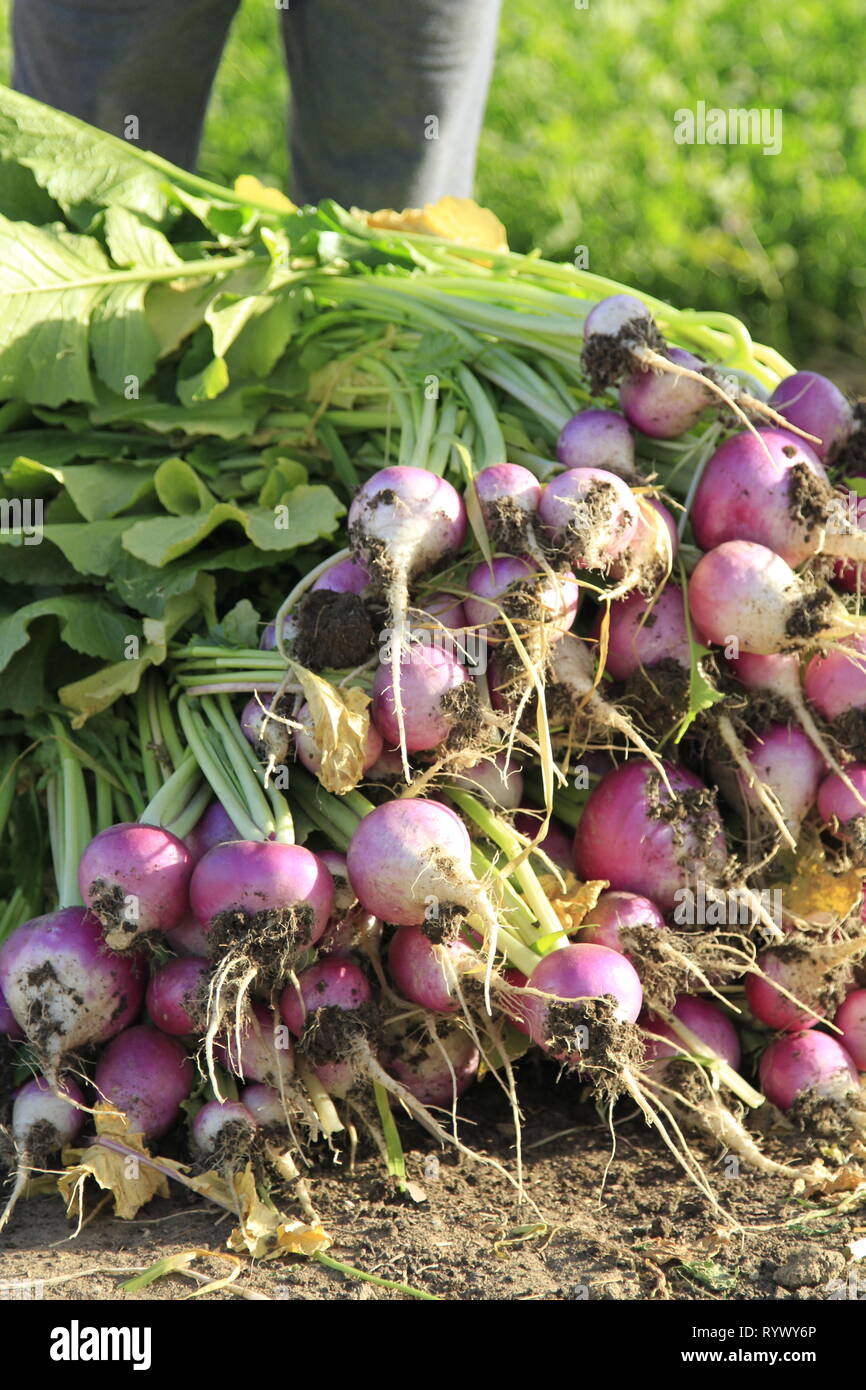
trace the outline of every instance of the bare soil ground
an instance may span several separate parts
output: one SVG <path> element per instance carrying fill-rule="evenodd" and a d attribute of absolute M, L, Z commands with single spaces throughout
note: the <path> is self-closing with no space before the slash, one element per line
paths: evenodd
<path fill-rule="evenodd" d="M 611 1135 L 593 1108 L 579 1103 L 574 1082 L 555 1083 L 555 1071 L 543 1063 L 522 1068 L 526 1191 L 548 1222 L 545 1230 L 499 1172 L 439 1150 L 413 1125 L 402 1126 L 410 1178 L 423 1186 L 427 1199 L 417 1205 L 390 1189 L 378 1159 L 362 1152 L 353 1173 L 325 1159 L 312 1182 L 313 1197 L 334 1243 L 329 1255 L 347 1264 L 450 1300 L 811 1300 L 859 1297 L 856 1269 L 846 1246 L 866 1231 L 866 1208 L 842 1213 L 793 1197 L 791 1183 L 759 1176 L 695 1144 L 730 1220 L 726 1222 L 681 1174 L 658 1139 L 639 1119 L 616 1116 L 617 1151 L 611 1165 Z M 159 1280 L 136 1295 L 119 1291 L 125 1276 L 192 1247 L 223 1250 L 231 1220 L 179 1188 L 170 1201 L 156 1200 L 130 1223 L 99 1213 L 73 1240 L 58 1197 L 40 1196 L 21 1205 L 0 1246 L 0 1280 L 43 1280 L 42 1297 L 55 1300 L 178 1299 L 196 1287 L 179 1273 Z M 406 1295 L 359 1281 L 298 1257 L 245 1267 L 233 1285 L 204 1297 L 309 1300 L 401 1299 Z M 464 1101 L 464 1138 L 483 1154 L 513 1165 L 513 1131 L 502 1095 L 489 1079 Z M 781 1139 L 769 1141 L 770 1150 L 791 1160 L 798 1152 Z M 217 1278 L 227 1267 L 215 1261 L 195 1267 Z"/>

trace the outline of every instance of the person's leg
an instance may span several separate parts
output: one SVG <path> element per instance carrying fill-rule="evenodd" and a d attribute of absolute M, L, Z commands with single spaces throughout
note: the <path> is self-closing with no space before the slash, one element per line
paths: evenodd
<path fill-rule="evenodd" d="M 494 58 L 500 0 L 290 0 L 282 15 L 291 90 L 291 142 L 294 198 L 300 202 L 314 202 L 324 197 L 368 209 L 421 205 L 445 195 L 466 196 L 472 192 L 477 147 Z"/>
<path fill-rule="evenodd" d="M 184 167 L 194 167 L 209 93 L 238 0 L 15 0 L 12 19 L 14 89 L 72 114 L 115 135 L 128 138 L 130 115 L 138 119 L 138 144 Z"/>

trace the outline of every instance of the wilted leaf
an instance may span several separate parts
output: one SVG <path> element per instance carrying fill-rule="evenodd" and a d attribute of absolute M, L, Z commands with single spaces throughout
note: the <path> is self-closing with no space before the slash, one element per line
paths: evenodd
<path fill-rule="evenodd" d="M 370 721 L 368 712 L 369 698 L 364 691 L 356 687 L 339 689 L 300 665 L 293 663 L 293 669 L 306 697 L 313 723 L 313 736 L 322 757 L 322 764 L 318 777 L 325 790 L 340 795 L 352 790 L 363 777 L 365 753 Z"/>
<path fill-rule="evenodd" d="M 539 881 L 566 933 L 570 935 L 577 931 L 587 919 L 588 915 L 595 907 L 601 895 L 609 886 L 607 881 L 579 882 L 571 872 L 565 871 L 565 888 L 563 889 L 553 875 L 545 874 L 539 875 Z"/>
<path fill-rule="evenodd" d="M 798 854 L 791 879 L 780 887 L 785 915 L 802 919 L 807 924 L 820 928 L 832 927 L 844 921 L 859 903 L 862 896 L 863 886 L 861 876 L 856 869 L 849 869 L 840 873 L 831 872 L 822 847 L 815 845 L 806 852 Z"/>
<path fill-rule="evenodd" d="M 115 1215 L 123 1219 L 132 1219 L 142 1207 L 155 1196 L 169 1196 L 167 1177 L 145 1162 L 136 1162 L 133 1155 L 120 1153 L 95 1144 L 83 1149 L 65 1149 L 62 1156 L 66 1171 L 57 1179 L 57 1188 L 67 1205 L 67 1216 L 75 1215 L 80 1203 L 81 1185 L 92 1177 L 100 1188 L 113 1195 Z M 129 1149 L 149 1159 L 142 1134 L 129 1132 L 125 1116 L 105 1104 L 96 1106 L 95 1123 L 97 1134 L 117 1138 Z"/>
<path fill-rule="evenodd" d="M 433 203 L 425 204 L 422 209 L 405 209 L 401 212 L 389 209 L 383 209 L 363 216 L 369 226 L 394 231 L 427 234 L 481 248 L 502 252 L 508 251 L 507 233 L 504 226 L 491 210 L 482 207 L 472 199 L 446 196 Z"/>
<path fill-rule="evenodd" d="M 280 190 L 262 184 L 259 179 L 252 175 L 245 174 L 237 177 L 234 182 L 234 191 L 242 198 L 247 199 L 252 203 L 269 207 L 277 211 L 290 213 L 296 211 L 296 205 Z"/>
<path fill-rule="evenodd" d="M 330 1247 L 332 1240 L 320 1226 L 311 1227 L 302 1222 L 286 1218 L 274 1208 L 263 1203 L 257 1193 L 255 1179 L 251 1165 L 247 1165 L 246 1169 L 232 1179 L 231 1185 L 240 1215 L 240 1224 L 232 1231 L 227 1243 L 231 1250 L 248 1253 L 255 1259 L 273 1259 L 285 1254 L 313 1255 Z"/>

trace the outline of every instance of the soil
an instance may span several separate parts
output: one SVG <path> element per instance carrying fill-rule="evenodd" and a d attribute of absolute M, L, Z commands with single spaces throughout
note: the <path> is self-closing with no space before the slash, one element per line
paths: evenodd
<path fill-rule="evenodd" d="M 336 1260 L 450 1300 L 815 1300 L 847 1296 L 848 1243 L 866 1228 L 863 1206 L 845 1213 L 794 1196 L 790 1181 L 760 1176 L 694 1141 L 722 1205 L 742 1230 L 727 1225 L 677 1169 L 656 1136 L 622 1104 L 616 1113 L 617 1153 L 605 1179 L 611 1155 L 610 1130 L 569 1077 L 557 1084 L 554 1065 L 529 1057 L 522 1065 L 526 1191 L 549 1225 L 544 1232 L 529 1205 L 518 1207 L 513 1189 L 497 1171 L 443 1151 L 414 1124 L 400 1122 L 410 1180 L 427 1194 L 418 1204 L 389 1188 L 380 1161 L 369 1153 L 359 1157 L 354 1173 L 325 1160 L 310 1182 L 313 1199 L 334 1242 L 328 1254 Z M 192 1247 L 224 1250 L 231 1219 L 179 1189 L 171 1200 L 156 1199 L 132 1222 L 98 1213 L 74 1239 L 57 1196 L 41 1196 L 22 1203 L 0 1242 L 0 1280 L 43 1280 L 47 1300 L 179 1299 L 195 1289 L 190 1279 L 174 1273 L 134 1295 L 118 1291 L 125 1276 Z M 204 1295 L 206 1299 L 343 1300 L 406 1298 L 405 1294 L 371 1285 L 298 1257 L 269 1263 L 247 1264 L 233 1286 Z M 513 1167 L 513 1131 L 506 1099 L 489 1077 L 465 1097 L 463 1138 L 481 1152 Z M 761 1140 L 769 1153 L 786 1161 L 809 1160 L 805 1140 L 770 1134 Z M 227 1263 L 196 1266 L 214 1278 L 227 1273 Z"/>

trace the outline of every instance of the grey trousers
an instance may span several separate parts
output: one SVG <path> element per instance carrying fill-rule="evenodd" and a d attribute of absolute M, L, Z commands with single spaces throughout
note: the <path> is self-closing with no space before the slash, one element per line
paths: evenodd
<path fill-rule="evenodd" d="M 492 69 L 501 0 L 245 0 L 266 5 L 280 23 L 291 87 L 292 195 L 297 202 L 315 202 L 324 196 L 365 208 L 416 206 L 446 194 L 465 197 L 472 192 L 477 147 Z M 12 17 L 14 88 L 121 137 L 130 114 L 138 118 L 139 144 L 184 167 L 195 165 L 209 93 L 239 0 L 15 0 Z"/>

